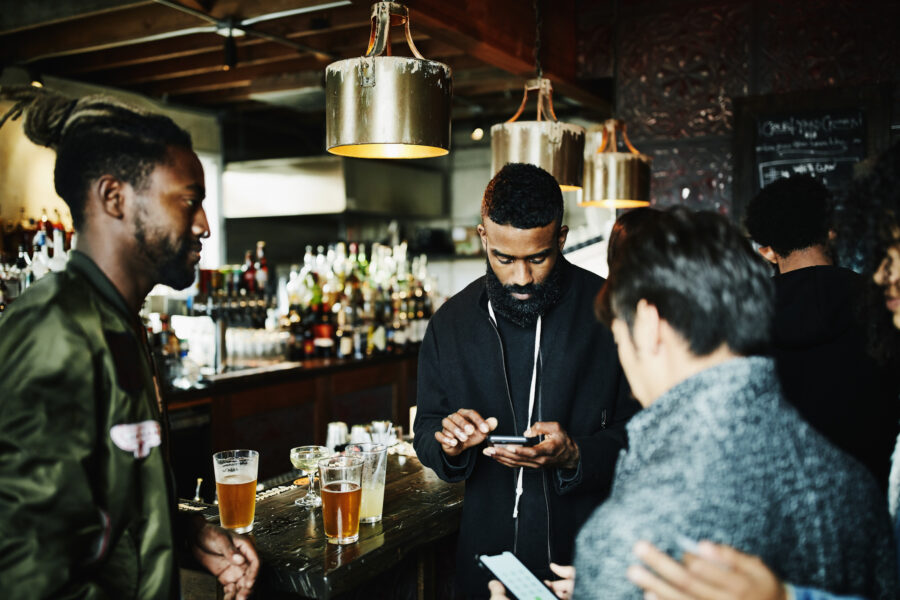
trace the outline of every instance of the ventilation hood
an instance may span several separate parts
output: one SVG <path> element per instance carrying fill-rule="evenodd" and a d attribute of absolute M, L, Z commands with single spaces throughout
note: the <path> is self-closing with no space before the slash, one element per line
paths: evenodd
<path fill-rule="evenodd" d="M 444 215 L 444 173 L 439 170 L 415 167 L 390 161 L 376 161 L 330 156 L 277 159 L 228 163 L 222 175 L 224 218 L 239 218 L 348 213 L 414 217 L 439 217 Z"/>

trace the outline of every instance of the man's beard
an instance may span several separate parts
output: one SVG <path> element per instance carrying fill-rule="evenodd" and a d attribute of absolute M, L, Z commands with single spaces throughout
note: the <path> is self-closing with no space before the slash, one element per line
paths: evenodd
<path fill-rule="evenodd" d="M 150 264 L 156 269 L 155 281 L 178 290 L 185 289 L 193 283 L 195 276 L 194 268 L 189 264 L 188 257 L 192 247 L 192 241 L 188 238 L 182 239 L 177 244 L 162 234 L 153 242 L 147 239 L 147 233 L 144 219 L 137 219 L 135 235 L 141 251 Z"/>
<path fill-rule="evenodd" d="M 546 278 L 542 283 L 538 284 L 533 283 L 523 286 L 511 284 L 504 286 L 497 277 L 492 268 L 488 259 L 486 274 L 486 290 L 493 309 L 502 316 L 521 327 L 532 327 L 536 322 L 538 317 L 543 315 L 558 302 L 562 294 L 562 278 L 561 257 L 558 257 L 555 264 Z M 530 294 L 528 300 L 519 300 L 513 297 L 511 293 Z"/>

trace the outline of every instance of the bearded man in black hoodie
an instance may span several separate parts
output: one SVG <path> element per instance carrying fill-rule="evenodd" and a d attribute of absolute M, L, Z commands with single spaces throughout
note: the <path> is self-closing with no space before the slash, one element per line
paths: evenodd
<path fill-rule="evenodd" d="M 487 576 L 477 569 L 475 554 L 494 554 L 510 550 L 541 578 L 555 578 L 549 570 L 550 562 L 567 564 L 571 559 L 574 540 L 579 527 L 608 493 L 616 460 L 626 441 L 624 425 L 640 406 L 632 399 L 617 357 L 611 332 L 593 317 L 593 301 L 605 280 L 569 263 L 561 256 L 568 229 L 562 224 L 563 202 L 558 183 L 549 173 L 529 164 L 509 164 L 499 171 L 487 187 L 482 204 L 482 223 L 478 229 L 487 258 L 487 272 L 443 305 L 431 319 L 420 350 L 415 445 L 419 460 L 448 482 L 467 481 L 457 553 L 457 581 L 461 592 L 471 597 L 487 596 Z M 541 443 L 533 447 L 486 445 L 488 434 L 542 436 Z"/>
<path fill-rule="evenodd" d="M 833 443 L 856 458 L 872 471 L 882 488 L 886 490 L 892 450 L 898 431 L 898 380 L 867 355 L 864 329 L 859 320 L 858 300 L 865 283 L 857 273 L 834 265 L 829 250 L 829 191 L 809 175 L 795 176 L 770 183 L 748 205 L 745 224 L 751 238 L 760 245 L 759 252 L 775 266 L 776 307 L 772 335 L 772 352 L 784 394 L 808 422 Z"/>

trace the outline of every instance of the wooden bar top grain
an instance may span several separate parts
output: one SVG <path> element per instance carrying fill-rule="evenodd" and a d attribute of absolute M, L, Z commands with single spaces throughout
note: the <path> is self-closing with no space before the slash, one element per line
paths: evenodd
<path fill-rule="evenodd" d="M 294 500 L 305 495 L 305 485 L 257 501 L 253 535 L 263 565 L 257 582 L 255 596 L 303 597 L 326 598 L 355 588 L 395 565 L 408 555 L 424 549 L 431 543 L 458 530 L 462 507 L 464 484 L 449 484 L 439 479 L 432 470 L 424 467 L 416 458 L 389 455 L 382 521 L 375 524 L 360 524 L 359 542 L 343 546 L 327 544 L 323 528 L 321 508 L 311 509 L 295 506 Z M 205 514 L 218 517 L 214 507 Z"/>

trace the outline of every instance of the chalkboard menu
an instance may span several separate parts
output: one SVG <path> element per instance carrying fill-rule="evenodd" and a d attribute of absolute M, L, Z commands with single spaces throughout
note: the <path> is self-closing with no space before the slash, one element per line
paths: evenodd
<path fill-rule="evenodd" d="M 734 178 L 732 216 L 737 222 L 743 218 L 746 205 L 762 188 L 778 178 L 804 173 L 814 176 L 833 192 L 838 192 L 852 180 L 855 165 L 886 150 L 890 142 L 890 118 L 893 94 L 891 84 L 871 85 L 735 98 Z"/>
<path fill-rule="evenodd" d="M 853 178 L 853 165 L 867 157 L 865 113 L 860 109 L 818 110 L 756 117 L 754 194 L 777 179 L 797 174 L 807 174 L 819 179 L 828 189 L 837 190 Z"/>

